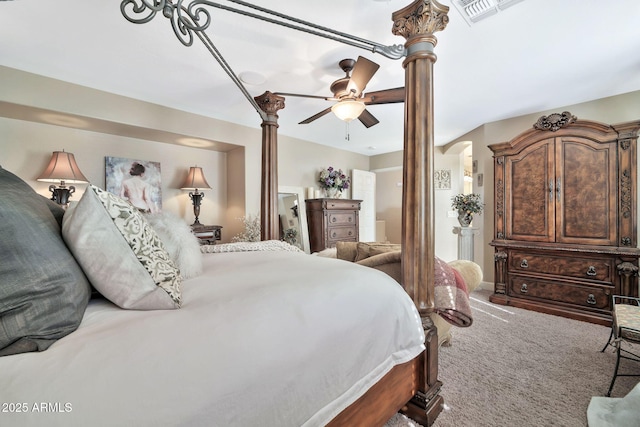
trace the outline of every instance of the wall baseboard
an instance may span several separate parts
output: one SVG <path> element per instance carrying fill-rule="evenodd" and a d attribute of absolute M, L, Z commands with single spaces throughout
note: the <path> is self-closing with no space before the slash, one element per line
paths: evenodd
<path fill-rule="evenodd" d="M 495 283 L 491 282 L 482 281 L 477 288 L 477 289 L 488 290 L 493 292 L 494 290 L 494 284 Z"/>

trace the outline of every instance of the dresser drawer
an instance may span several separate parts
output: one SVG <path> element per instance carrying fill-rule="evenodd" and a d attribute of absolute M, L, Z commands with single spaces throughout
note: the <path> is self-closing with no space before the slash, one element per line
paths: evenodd
<path fill-rule="evenodd" d="M 546 255 L 521 251 L 511 251 L 509 258 L 508 268 L 510 272 L 523 273 L 533 273 L 550 274 L 568 277 L 600 281 L 610 283 L 614 282 L 615 263 L 612 258 L 567 257 L 562 257 L 551 255 Z"/>
<path fill-rule="evenodd" d="M 322 201 L 323 208 L 327 210 L 338 210 L 342 209 L 347 210 L 360 210 L 360 204 L 361 200 L 336 199 L 321 199 Z"/>
<path fill-rule="evenodd" d="M 356 232 L 355 227 L 328 227 L 328 239 L 338 241 L 346 241 L 355 240 L 357 236 Z"/>
<path fill-rule="evenodd" d="M 356 212 L 341 212 L 328 212 L 328 226 L 331 227 L 333 226 L 352 225 L 356 223 Z"/>
<path fill-rule="evenodd" d="M 589 286 L 567 283 L 560 283 L 548 281 L 541 279 L 535 279 L 514 275 L 509 278 L 509 295 L 525 298 L 538 299 L 542 299 L 556 303 L 563 303 L 595 309 L 606 310 L 610 310 L 610 297 L 612 289 L 605 287 Z"/>

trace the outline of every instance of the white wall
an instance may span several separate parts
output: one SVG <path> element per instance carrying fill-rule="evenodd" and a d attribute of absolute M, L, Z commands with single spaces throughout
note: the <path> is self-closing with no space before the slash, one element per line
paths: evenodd
<path fill-rule="evenodd" d="M 448 213 L 451 209 L 451 199 L 454 195 L 462 192 L 463 187 L 460 156 L 458 152 L 444 155 L 438 147 L 435 151 L 434 164 L 435 169 L 451 170 L 451 189 L 443 189 L 435 190 L 434 198 L 435 210 L 435 251 L 437 256 L 446 261 L 450 261 L 458 258 L 457 249 L 457 235 L 453 233 L 453 228 L 459 225 L 457 218 L 448 218 Z M 372 170 L 376 172 L 377 190 L 377 220 L 385 220 L 387 239 L 393 243 L 401 243 L 401 222 L 402 188 L 403 176 L 401 166 L 403 157 L 394 152 L 389 154 L 372 157 Z M 400 161 L 400 166 L 388 166 L 397 162 Z"/>
<path fill-rule="evenodd" d="M 278 184 L 284 186 L 296 186 L 320 188 L 317 181 L 320 170 L 331 166 L 337 169 L 341 169 L 350 175 L 352 169 L 369 170 L 369 157 L 367 156 L 309 142 L 279 136 L 278 149 Z M 343 198 L 351 198 L 351 188 L 343 193 Z"/>

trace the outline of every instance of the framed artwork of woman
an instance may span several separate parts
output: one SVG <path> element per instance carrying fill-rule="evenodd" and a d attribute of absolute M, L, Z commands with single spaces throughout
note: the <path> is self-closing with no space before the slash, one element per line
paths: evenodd
<path fill-rule="evenodd" d="M 160 163 L 156 162 L 107 156 L 105 159 L 106 190 L 128 201 L 135 207 L 142 212 L 147 213 L 155 213 L 161 211 L 162 206 L 161 187 L 161 172 Z"/>

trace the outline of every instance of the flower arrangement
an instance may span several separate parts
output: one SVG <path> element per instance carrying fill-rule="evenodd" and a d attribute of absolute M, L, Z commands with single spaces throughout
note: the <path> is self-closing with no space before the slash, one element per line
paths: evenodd
<path fill-rule="evenodd" d="M 336 188 L 340 192 L 349 188 L 350 182 L 350 178 L 344 174 L 344 173 L 341 169 L 337 169 L 337 170 L 330 166 L 326 169 L 324 169 L 319 173 L 319 177 L 318 181 L 320 184 L 321 188 L 326 189 Z"/>
<path fill-rule="evenodd" d="M 244 216 L 238 219 L 243 222 L 244 226 L 244 231 L 232 237 L 231 242 L 256 242 L 260 241 L 261 237 L 261 232 L 260 219 L 259 215 L 252 218 L 251 216 Z"/>
<path fill-rule="evenodd" d="M 456 210 L 460 213 L 471 214 L 481 214 L 485 205 L 481 201 L 479 194 L 458 194 L 452 198 L 452 208 Z"/>
<path fill-rule="evenodd" d="M 297 242 L 297 238 L 298 232 L 295 228 L 289 228 L 285 230 L 284 229 L 284 233 L 283 240 L 288 243 L 295 246 Z"/>

